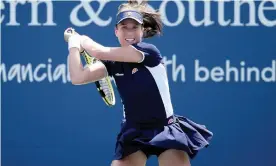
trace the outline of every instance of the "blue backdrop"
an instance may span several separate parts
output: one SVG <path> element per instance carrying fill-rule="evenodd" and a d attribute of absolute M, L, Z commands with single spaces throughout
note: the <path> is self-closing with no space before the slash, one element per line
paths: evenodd
<path fill-rule="evenodd" d="M 276 78 L 276 49 L 275 45 L 276 23 L 276 2 L 267 1 L 251 2 L 204 2 L 158 2 L 149 2 L 154 8 L 159 8 L 163 15 L 165 27 L 163 36 L 147 40 L 157 46 L 164 57 L 167 67 L 171 95 L 175 113 L 183 115 L 199 123 L 204 124 L 214 133 L 214 137 L 209 147 L 201 151 L 191 164 L 197 166 L 203 165 L 218 166 L 246 166 L 275 166 L 276 130 Z M 63 32 L 68 27 L 74 27 L 79 33 L 88 35 L 93 39 L 106 46 L 119 46 L 114 33 L 115 16 L 119 2 L 54 2 L 50 1 L 41 3 L 26 1 L 21 1 L 17 4 L 4 0 L 1 4 L 1 61 L 1 75 L 2 147 L 2 166 L 73 166 L 110 165 L 112 158 L 116 136 L 119 131 L 122 114 L 122 106 L 116 90 L 117 103 L 115 107 L 109 109 L 99 96 L 94 84 L 75 86 L 70 83 L 67 67 L 67 60 L 68 50 L 63 38 Z M 149 166 L 157 165 L 157 159 L 153 157 L 148 161 Z M 202 19 L 205 24 L 200 23 Z"/>

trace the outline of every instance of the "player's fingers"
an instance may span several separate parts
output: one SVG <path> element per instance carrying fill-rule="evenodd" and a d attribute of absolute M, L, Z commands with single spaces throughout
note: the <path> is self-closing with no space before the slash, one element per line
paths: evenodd
<path fill-rule="evenodd" d="M 64 39 L 67 43 L 68 41 L 68 39 L 73 35 L 77 34 L 74 29 L 70 27 L 71 28 L 67 28 L 64 32 Z"/>

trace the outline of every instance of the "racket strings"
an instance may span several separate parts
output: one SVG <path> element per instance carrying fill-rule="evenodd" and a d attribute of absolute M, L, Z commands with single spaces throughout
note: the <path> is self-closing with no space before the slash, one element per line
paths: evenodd
<path fill-rule="evenodd" d="M 98 91 L 102 91 L 100 93 L 102 96 L 106 104 L 110 106 L 115 104 L 115 98 L 112 86 L 110 81 L 109 78 L 104 78 L 96 82 L 99 82 L 97 83 L 96 83 L 98 90 Z M 94 64 L 98 62 L 102 63 L 102 62 L 93 57 L 92 57 L 85 51 L 81 54 L 83 55 L 86 62 L 86 64 L 90 64 L 90 65 Z"/>
<path fill-rule="evenodd" d="M 99 83 L 101 87 L 101 88 L 106 96 L 110 99 L 112 99 L 112 94 L 110 89 L 109 86 L 108 82 L 104 79 L 100 80 L 99 79 Z"/>

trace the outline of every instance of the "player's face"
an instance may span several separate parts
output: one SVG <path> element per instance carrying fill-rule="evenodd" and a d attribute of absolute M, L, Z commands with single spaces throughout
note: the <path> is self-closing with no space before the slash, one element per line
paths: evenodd
<path fill-rule="evenodd" d="M 118 38 L 119 42 L 120 42 L 121 46 L 127 46 L 136 43 L 140 42 L 142 40 L 143 32 L 143 28 L 141 24 L 140 24 L 136 21 L 132 19 L 126 19 L 124 20 L 116 26 L 115 30 L 115 34 Z"/>

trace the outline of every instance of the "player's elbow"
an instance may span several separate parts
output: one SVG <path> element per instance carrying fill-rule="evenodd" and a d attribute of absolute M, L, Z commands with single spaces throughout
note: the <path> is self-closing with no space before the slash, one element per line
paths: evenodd
<path fill-rule="evenodd" d="M 83 84 L 82 81 L 75 80 L 71 80 L 71 83 L 74 85 L 82 85 Z"/>
<path fill-rule="evenodd" d="M 83 80 L 81 76 L 70 75 L 71 81 L 72 84 L 75 85 L 80 85 L 84 83 L 84 78 Z"/>

